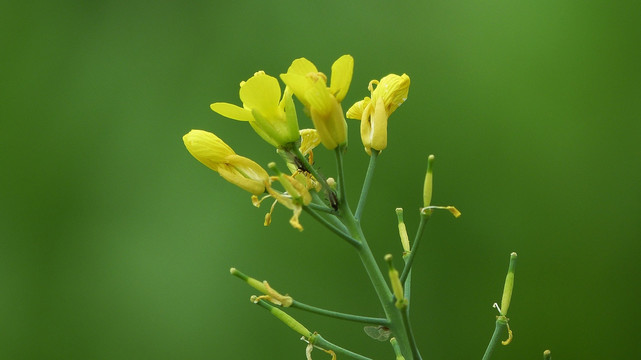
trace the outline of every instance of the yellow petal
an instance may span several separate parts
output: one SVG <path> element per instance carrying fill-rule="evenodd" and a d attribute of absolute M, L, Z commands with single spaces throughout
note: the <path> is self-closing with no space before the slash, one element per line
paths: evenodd
<path fill-rule="evenodd" d="M 232 166 L 240 173 L 245 177 L 256 181 L 262 183 L 269 182 L 269 176 L 265 170 L 262 167 L 252 160 L 248 158 L 233 154 L 235 155 L 229 155 L 225 160 L 226 163 Z"/>
<path fill-rule="evenodd" d="M 267 187 L 266 191 L 267 190 L 269 194 L 281 204 L 288 208 L 293 210 L 295 205 L 291 197 L 284 195 L 281 193 L 275 190 L 271 187 Z"/>
<path fill-rule="evenodd" d="M 300 150 L 303 155 L 306 155 L 311 152 L 314 148 L 320 144 L 320 138 L 316 129 L 300 129 L 301 141 Z"/>
<path fill-rule="evenodd" d="M 314 64 L 310 61 L 305 58 L 299 58 L 294 60 L 288 69 L 287 73 L 296 74 L 305 76 L 309 73 L 317 73 L 318 71 Z"/>
<path fill-rule="evenodd" d="M 401 76 L 394 74 L 389 74 L 381 79 L 381 80 L 375 91 L 380 93 L 384 100 L 386 105 L 388 115 L 395 111 L 407 98 L 410 84 L 410 79 L 408 75 L 404 74 Z"/>
<path fill-rule="evenodd" d="M 278 117 L 278 108 L 281 94 L 280 90 L 280 86 L 276 78 L 262 73 L 258 73 L 246 81 L 240 89 L 240 97 L 245 108 L 249 109 L 258 110 L 265 118 Z"/>
<path fill-rule="evenodd" d="M 378 98 L 377 102 L 376 102 L 374 111 L 371 117 L 371 124 L 372 130 L 370 135 L 371 137 L 371 148 L 375 149 L 380 151 L 385 149 L 387 145 L 387 135 L 388 117 L 387 113 L 385 109 L 385 104 L 382 98 Z"/>
<path fill-rule="evenodd" d="M 372 125 L 371 120 L 372 108 L 375 104 L 369 101 L 362 114 L 360 127 L 361 139 L 364 147 L 367 153 L 371 154 Z"/>
<path fill-rule="evenodd" d="M 223 165 L 218 168 L 218 171 L 221 176 L 231 183 L 255 195 L 261 195 L 265 190 L 265 184 L 255 180 L 247 178 L 238 173 L 235 168 L 230 165 Z"/>
<path fill-rule="evenodd" d="M 285 74 L 281 74 L 280 76 L 282 80 L 291 90 L 302 103 L 305 107 L 309 107 L 309 103 L 305 96 L 309 89 L 313 87 L 313 82 L 311 79 L 304 75 L 293 73 L 289 73 Z"/>
<path fill-rule="evenodd" d="M 349 108 L 346 114 L 346 117 L 352 119 L 361 120 L 362 116 L 363 116 L 363 112 L 369 103 L 371 98 L 367 97 L 365 99 L 357 102 Z"/>
<path fill-rule="evenodd" d="M 344 55 L 335 61 L 332 67 L 330 86 L 330 91 L 335 97 L 338 102 L 341 102 L 347 93 L 352 79 L 354 60 L 351 55 Z"/>
<path fill-rule="evenodd" d="M 302 211 L 302 207 L 300 205 L 296 205 L 293 210 L 293 215 L 290 219 L 290 221 L 289 221 L 292 226 L 300 231 L 303 231 L 303 227 L 301 225 L 299 221 L 299 217 Z"/>
<path fill-rule="evenodd" d="M 183 136 L 184 143 L 188 151 L 199 161 L 211 169 L 217 171 L 220 164 L 224 162 L 227 157 L 236 153 L 230 147 L 214 134 L 203 130 L 191 130 L 189 133 Z"/>
<path fill-rule="evenodd" d="M 229 103 L 218 102 L 210 105 L 211 109 L 221 115 L 231 119 L 242 121 L 252 121 L 253 117 L 251 111 Z"/>
<path fill-rule="evenodd" d="M 329 94 L 324 83 L 321 81 L 316 81 L 308 89 L 305 94 L 305 97 L 308 103 L 310 108 L 314 109 L 317 113 L 325 115 L 332 111 L 337 102 L 335 98 Z"/>

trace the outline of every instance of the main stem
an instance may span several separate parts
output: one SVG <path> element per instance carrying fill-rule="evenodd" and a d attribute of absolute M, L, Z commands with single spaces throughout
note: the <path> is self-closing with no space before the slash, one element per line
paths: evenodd
<path fill-rule="evenodd" d="M 495 329 L 489 343 L 483 356 L 481 360 L 489 360 L 491 357 L 494 349 L 500 340 L 500 334 L 505 331 L 506 326 L 507 328 L 507 321 L 499 317 L 496 322 Z"/>
<path fill-rule="evenodd" d="M 388 326 L 398 341 L 402 353 L 406 360 L 414 360 L 413 354 L 401 311 L 395 307 L 393 296 L 378 266 L 361 228 L 360 223 L 354 216 L 345 197 L 345 184 L 343 168 L 342 148 L 338 147 L 335 151 L 338 170 L 338 175 L 340 191 L 339 200 L 339 208 L 341 219 L 347 228 L 352 238 L 360 241 L 360 245 L 356 247 L 359 256 L 368 275 L 390 324 Z"/>

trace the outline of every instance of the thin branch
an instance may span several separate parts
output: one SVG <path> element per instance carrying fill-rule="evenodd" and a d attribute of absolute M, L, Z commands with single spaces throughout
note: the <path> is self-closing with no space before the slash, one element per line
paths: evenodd
<path fill-rule="evenodd" d="M 340 146 L 335 149 L 336 162 L 338 175 L 338 180 L 337 182 L 339 190 L 339 202 L 347 203 L 346 195 L 346 191 L 343 161 L 343 156 L 342 151 L 343 153 L 344 147 Z"/>
<path fill-rule="evenodd" d="M 345 240 L 353 246 L 358 249 L 362 246 L 360 242 L 338 228 L 322 217 L 312 209 L 306 205 L 303 209 L 315 219 L 320 223 L 333 232 Z"/>
<path fill-rule="evenodd" d="M 344 320 L 357 322 L 371 324 L 382 325 L 386 326 L 390 323 L 387 319 L 383 318 L 368 317 L 364 316 L 350 314 L 337 312 L 320 308 L 313 306 L 294 300 L 290 307 L 292 308 L 296 308 L 321 315 L 340 319 Z"/>
<path fill-rule="evenodd" d="M 415 255 L 418 249 L 419 244 L 423 234 L 426 222 L 429 220 L 430 216 L 428 213 L 421 213 L 421 218 L 417 232 L 409 255 L 407 259 L 406 258 L 406 263 L 402 273 L 400 277 L 401 283 L 405 282 L 411 268 L 413 261 Z"/>
<path fill-rule="evenodd" d="M 413 333 L 409 317 L 409 309 L 407 306 L 405 309 L 401 310 L 403 317 L 406 332 L 407 332 L 409 340 L 413 355 L 415 360 L 423 360 L 418 349 Z"/>
<path fill-rule="evenodd" d="M 372 360 L 372 359 L 345 349 L 326 340 L 319 334 L 315 334 L 310 338 L 310 342 L 314 345 L 318 346 L 325 349 L 329 349 L 333 351 L 338 355 L 339 354 L 358 360 Z"/>
<path fill-rule="evenodd" d="M 355 218 L 360 221 L 361 215 L 364 208 L 372 180 L 376 163 L 377 158 L 380 152 L 376 150 L 372 149 L 369 163 L 367 171 L 361 191 L 361 193 L 355 214 Z"/>

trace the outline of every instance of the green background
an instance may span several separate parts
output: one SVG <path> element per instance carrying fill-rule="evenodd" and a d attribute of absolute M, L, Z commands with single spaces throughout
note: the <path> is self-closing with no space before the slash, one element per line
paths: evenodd
<path fill-rule="evenodd" d="M 493 330 L 496 311 L 490 306 L 499 300 L 510 251 L 519 252 L 515 290 L 509 316 L 515 337 L 511 346 L 498 348 L 494 359 L 537 359 L 549 347 L 556 359 L 633 358 L 639 354 L 640 276 L 641 134 L 640 7 L 638 2 L 549 0 L 529 1 L 253 1 L 72 1 L 0 2 L 1 167 L 0 186 L 0 359 L 303 359 L 305 346 L 297 335 L 248 300 L 254 291 L 227 273 L 232 265 L 309 304 L 366 315 L 382 314 L 354 251 L 303 214 L 303 234 L 288 226 L 289 210 L 277 207 L 272 227 L 261 226 L 265 210 L 252 207 L 248 195 L 194 160 L 183 147 L 181 136 L 193 128 L 214 131 L 238 152 L 264 165 L 277 158 L 270 147 L 245 124 L 222 118 L 208 108 L 215 101 L 238 103 L 238 83 L 261 69 L 274 76 L 285 71 L 294 58 L 305 56 L 326 72 L 337 57 L 349 53 L 355 57 L 355 73 L 345 107 L 367 95 L 367 81 L 391 73 L 408 73 L 412 81 L 408 100 L 389 120 L 389 147 L 381 155 L 363 223 L 378 259 L 388 252 L 399 254 L 394 208 L 404 206 L 410 234 L 415 231 L 427 154 L 437 154 L 433 204 L 456 205 L 464 214 L 458 221 L 442 211 L 431 219 L 414 271 L 413 313 L 415 332 L 425 358 L 452 359 L 480 358 Z M 338 322 L 293 310 L 289 313 L 330 340 L 380 360 L 393 358 L 389 346 L 367 338 L 359 324 Z M 358 122 L 350 120 L 350 142 L 346 171 L 351 200 L 356 199 L 367 163 L 358 134 Z M 322 173 L 335 177 L 333 158 L 321 148 L 316 152 Z M 312 126 L 301 113 L 301 126 Z M 317 351 L 314 359 L 329 358 Z"/>

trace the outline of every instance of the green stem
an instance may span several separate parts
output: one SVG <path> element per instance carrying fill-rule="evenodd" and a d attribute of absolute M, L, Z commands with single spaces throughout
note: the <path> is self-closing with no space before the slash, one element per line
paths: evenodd
<path fill-rule="evenodd" d="M 346 233 L 347 231 L 346 227 L 344 225 L 337 217 L 338 213 L 338 211 L 334 211 L 333 213 L 325 216 L 323 216 L 323 218 L 333 225 L 341 230 Z M 317 192 L 311 192 L 313 200 L 313 203 L 319 205 L 325 205 L 323 201 L 324 200 L 321 200 Z M 321 215 L 322 217 L 322 214 L 318 214 Z"/>
<path fill-rule="evenodd" d="M 379 318 L 362 316 L 344 313 L 337 312 L 320 308 L 313 306 L 294 300 L 290 308 L 296 308 L 310 312 L 326 316 L 344 320 L 379 325 L 388 326 L 389 324 L 388 320 L 383 318 Z"/>
<path fill-rule="evenodd" d="M 324 349 L 332 350 L 338 355 L 342 355 L 358 360 L 372 360 L 372 359 L 345 349 L 326 340 L 319 334 L 315 334 L 310 338 L 310 342 L 314 345 L 316 345 Z"/>
<path fill-rule="evenodd" d="M 495 329 L 486 350 L 481 360 L 489 360 L 496 346 L 500 340 L 500 334 L 506 331 L 507 321 L 501 316 L 497 319 Z"/>
<path fill-rule="evenodd" d="M 339 191 L 339 203 L 347 204 L 346 193 L 345 178 L 344 174 L 343 157 L 342 155 L 344 150 L 344 146 L 340 146 L 335 149 L 335 153 L 337 168 L 338 177 L 337 184 Z M 350 212 L 351 215 L 351 209 Z"/>
<path fill-rule="evenodd" d="M 358 249 L 361 245 L 359 241 L 343 231 L 332 224 L 309 207 L 306 206 L 302 209 L 309 214 L 320 223 L 343 239 L 347 241 L 348 243 Z"/>
<path fill-rule="evenodd" d="M 408 300 L 408 302 L 407 306 L 408 312 L 411 304 L 411 279 L 412 275 L 411 274 L 411 270 L 410 270 L 406 278 L 406 280 L 403 284 L 404 297 Z"/>
<path fill-rule="evenodd" d="M 335 352 L 335 353 L 345 355 L 357 360 L 371 360 L 371 359 L 350 351 L 332 343 L 326 340 L 316 333 L 311 333 L 307 328 L 281 309 L 270 304 L 266 301 L 261 299 L 259 300 L 254 297 L 250 300 L 266 309 L 278 319 L 293 330 L 300 334 L 312 344 L 325 349 L 329 349 Z"/>
<path fill-rule="evenodd" d="M 356 211 L 354 217 L 358 220 L 360 220 L 362 212 L 364 208 L 368 194 L 370 188 L 379 151 L 372 149 L 369 163 L 366 175 L 364 181 Z"/>
<path fill-rule="evenodd" d="M 338 171 L 339 201 L 340 218 L 353 238 L 360 242 L 359 246 L 356 249 L 377 295 L 389 322 L 388 326 L 396 338 L 403 353 L 407 360 L 413 360 L 413 356 L 401 311 L 395 307 L 395 302 L 391 292 L 366 240 L 359 222 L 353 215 L 348 204 L 345 193 L 345 183 L 343 167 L 342 148 L 340 147 L 335 150 Z"/>
<path fill-rule="evenodd" d="M 407 306 L 402 312 L 403 317 L 405 326 L 405 329 L 408 335 L 410 344 L 414 358 L 416 360 L 422 360 L 422 358 L 420 354 L 416 343 L 415 340 L 409 317 L 409 309 Z"/>
<path fill-rule="evenodd" d="M 423 234 L 426 222 L 430 219 L 430 214 L 426 212 L 426 213 L 421 212 L 421 219 L 419 225 L 410 253 L 405 262 L 406 262 L 405 266 L 402 273 L 400 277 L 401 283 L 405 282 L 405 281 L 408 276 L 413 263 L 413 260 L 418 249 L 419 244 Z"/>

